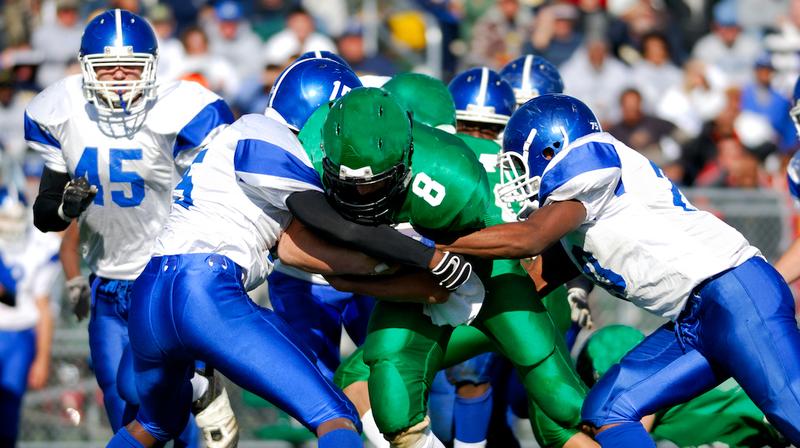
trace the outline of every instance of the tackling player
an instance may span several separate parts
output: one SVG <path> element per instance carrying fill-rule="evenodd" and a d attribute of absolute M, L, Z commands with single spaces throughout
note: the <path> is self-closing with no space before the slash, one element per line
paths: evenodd
<path fill-rule="evenodd" d="M 417 305 L 381 301 L 376 306 L 363 350 L 356 352 L 370 368 L 365 374 L 356 357 L 349 359 L 336 373 L 344 387 L 369 377 L 369 394 L 378 426 L 393 446 L 439 446 L 430 431 L 426 414 L 427 391 L 433 376 L 438 370 L 494 348 L 498 350 L 517 366 L 530 397 L 566 428 L 575 426 L 584 389 L 571 367 L 565 352 L 555 341 L 557 336 L 551 320 L 539 301 L 532 300 L 536 291 L 530 279 L 515 260 L 495 264 L 485 302 L 448 303 L 421 308 Z M 424 236 L 434 239 L 446 239 L 500 220 L 488 203 L 490 192 L 485 173 L 475 157 L 457 137 L 415 122 L 412 127 L 400 116 L 386 121 L 387 127 L 359 127 L 357 123 L 369 122 L 372 113 L 385 112 L 393 98 L 378 89 L 355 89 L 332 105 L 324 126 L 324 182 L 332 204 L 351 220 L 376 224 L 409 222 Z M 363 279 L 332 283 L 366 291 L 383 286 L 377 282 Z M 468 336 L 455 345 L 453 326 L 474 320 L 471 327 L 462 327 Z M 559 433 L 560 445 L 576 433 L 573 429 Z M 401 177 L 396 174 L 410 165 L 411 175 Z M 537 387 L 545 382 L 558 387 Z M 521 344 L 536 339 L 541 344 Z"/>
<path fill-rule="evenodd" d="M 79 224 L 83 256 L 92 272 L 91 279 L 92 310 L 89 325 L 89 338 L 92 361 L 112 428 L 116 430 L 133 418 L 136 402 L 135 389 L 118 384 L 118 377 L 132 385 L 132 370 L 119 368 L 128 341 L 128 312 L 132 285 L 148 260 L 153 238 L 161 228 L 169 210 L 170 192 L 181 173 L 207 141 L 233 120 L 232 113 L 222 99 L 196 83 L 178 81 L 158 86 L 155 78 L 158 49 L 154 31 L 144 19 L 125 10 L 115 9 L 100 14 L 87 25 L 82 37 L 79 57 L 82 73 L 68 77 L 50 86 L 32 100 L 25 113 L 25 137 L 31 147 L 42 153 L 46 164 L 34 210 L 34 224 L 43 231 L 62 231 L 75 219 Z M 233 443 L 237 429 L 229 406 L 214 406 L 206 414 L 198 415 L 206 442 L 215 447 Z M 70 296 L 79 308 L 88 285 L 76 277 L 69 280 Z M 218 404 L 226 404 L 228 395 L 222 391 Z M 186 437 L 188 445 L 194 437 L 188 427 Z M 223 435 L 222 440 L 212 436 L 212 432 Z"/>
<path fill-rule="evenodd" d="M 490 258 L 536 256 L 559 241 L 572 262 L 596 283 L 614 295 L 671 320 L 644 340 L 599 380 L 586 398 L 581 418 L 594 428 L 601 446 L 638 447 L 655 446 L 639 420 L 663 408 L 695 398 L 732 375 L 777 429 L 796 445 L 800 438 L 800 335 L 794 317 L 794 303 L 788 287 L 780 275 L 741 234 L 709 213 L 695 209 L 655 165 L 602 130 L 592 111 L 579 100 L 565 95 L 543 95 L 528 102 L 512 115 L 505 133 L 501 162 L 502 200 L 519 203 L 534 201 L 541 207 L 522 222 L 489 227 L 457 239 L 446 247 L 467 254 Z"/>
<path fill-rule="evenodd" d="M 319 447 L 347 448 L 362 445 L 356 430 L 359 418 L 351 404 L 314 366 L 313 356 L 282 319 L 270 310 L 256 306 L 245 293 L 262 282 L 273 267 L 267 253 L 275 248 L 282 262 L 315 273 L 372 274 L 387 270 L 387 266 L 358 252 L 329 244 L 307 231 L 293 215 L 306 215 L 311 205 L 314 217 L 321 215 L 328 225 L 324 235 L 353 246 L 375 247 L 371 254 L 388 260 L 431 271 L 433 278 L 458 297 L 461 284 L 473 285 L 476 280 L 464 259 L 436 251 L 386 227 L 361 229 L 348 224 L 329 207 L 323 194 L 321 180 L 299 142 L 285 124 L 261 115 L 245 115 L 220 134 L 197 156 L 175 191 L 175 202 L 166 224 L 155 243 L 154 256 L 135 283 L 131 311 L 131 340 L 141 405 L 135 421 L 118 432 L 108 446 L 153 446 L 173 438 L 185 423 L 191 390 L 188 380 L 194 358 L 209 362 L 234 382 L 283 408 L 319 436 Z M 421 292 L 431 290 L 425 281 L 415 288 L 413 278 L 431 279 L 431 273 L 417 271 L 381 281 L 407 284 L 402 296 L 421 301 L 445 300 L 448 292 L 440 288 L 432 299 Z M 373 118 L 377 125 L 387 118 L 378 115 Z"/>

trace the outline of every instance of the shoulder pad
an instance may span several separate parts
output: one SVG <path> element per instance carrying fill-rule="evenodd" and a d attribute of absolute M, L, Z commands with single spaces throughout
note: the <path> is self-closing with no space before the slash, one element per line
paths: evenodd
<path fill-rule="evenodd" d="M 79 73 L 60 80 L 48 87 L 33 98 L 26 108 L 26 113 L 35 121 L 44 126 L 53 126 L 58 125 L 68 120 L 74 113 L 73 109 L 78 105 L 82 105 L 87 102 L 83 100 L 82 87 L 82 77 Z"/>
<path fill-rule="evenodd" d="M 148 125 L 150 129 L 159 134 L 170 134 L 177 133 L 206 107 L 218 101 L 222 101 L 221 97 L 197 83 L 186 81 L 174 81 L 159 87 L 156 103 L 148 113 Z"/>

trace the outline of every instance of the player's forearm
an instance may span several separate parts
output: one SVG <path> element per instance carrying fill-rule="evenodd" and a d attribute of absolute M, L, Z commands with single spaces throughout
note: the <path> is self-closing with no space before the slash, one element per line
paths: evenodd
<path fill-rule="evenodd" d="M 347 220 L 331 207 L 323 193 L 316 191 L 305 191 L 292 194 L 287 200 L 287 205 L 294 216 L 306 226 L 329 241 L 340 243 L 357 249 L 371 256 L 386 261 L 424 269 L 428 269 L 436 265 L 437 260 L 435 249 L 427 246 L 385 225 L 378 226 L 362 225 Z"/>
<path fill-rule="evenodd" d="M 69 280 L 81 275 L 80 264 L 80 257 L 78 248 L 79 244 L 79 232 L 77 222 L 72 222 L 63 235 L 59 251 L 59 256 L 65 276 L 65 279 Z"/>
<path fill-rule="evenodd" d="M 64 219 L 59 212 L 62 201 L 65 186 L 70 181 L 69 174 L 56 172 L 45 167 L 44 171 L 42 175 L 38 194 L 33 205 L 34 221 L 35 227 L 44 232 L 55 231 L 62 231 L 67 228 L 70 222 Z"/>
<path fill-rule="evenodd" d="M 318 237 L 299 221 L 293 220 L 281 236 L 277 249 L 278 256 L 282 263 L 301 269 L 308 272 L 333 275 L 353 274 L 358 275 L 368 275 L 376 273 L 384 264 L 360 252 L 330 243 Z"/>
<path fill-rule="evenodd" d="M 440 303 L 446 300 L 448 296 L 448 291 L 435 283 L 433 277 L 428 272 L 420 270 L 413 271 L 387 276 L 353 277 L 335 276 L 326 276 L 326 278 L 333 287 L 339 290 L 372 296 L 384 300 L 423 303 Z"/>
<path fill-rule="evenodd" d="M 787 283 L 791 283 L 800 278 L 800 238 L 797 238 L 789 248 L 774 265 L 778 272 L 783 276 Z"/>
<path fill-rule="evenodd" d="M 522 222 L 502 224 L 486 228 L 462 237 L 447 245 L 438 248 L 477 257 L 495 259 L 499 258 L 518 259 L 535 257 L 539 255 L 568 233 L 577 228 L 582 224 L 586 216 L 586 210 L 580 202 L 574 201 L 566 201 L 553 203 L 539 209 Z"/>

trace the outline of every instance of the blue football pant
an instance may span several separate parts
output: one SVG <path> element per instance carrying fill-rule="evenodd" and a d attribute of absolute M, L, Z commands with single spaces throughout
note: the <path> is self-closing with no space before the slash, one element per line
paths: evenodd
<path fill-rule="evenodd" d="M 99 385 L 102 391 L 105 408 L 113 431 L 117 430 L 134 419 L 137 411 L 139 402 L 135 384 L 135 378 L 129 344 L 128 329 L 128 315 L 133 285 L 133 281 L 115 280 L 92 276 L 91 280 L 92 304 L 89 325 L 89 341 L 93 368 Z M 199 445 L 198 429 L 192 417 L 175 443 L 179 447 L 193 447 Z"/>
<path fill-rule="evenodd" d="M 584 403 L 581 418 L 596 427 L 616 423 L 637 422 L 644 416 L 691 399 L 711 389 L 730 376 L 737 381 L 774 426 L 795 445 L 800 444 L 800 332 L 795 321 L 793 296 L 780 274 L 762 258 L 754 257 L 738 267 L 714 277 L 697 288 L 676 323 L 667 324 L 649 336 L 606 373 L 591 390 Z"/>
<path fill-rule="evenodd" d="M 14 447 L 18 435 L 21 412 L 22 399 L 27 387 L 29 370 L 35 356 L 36 348 L 35 333 L 33 329 L 17 331 L 0 331 L 0 447 Z"/>
<path fill-rule="evenodd" d="M 317 365 L 322 373 L 331 380 L 340 363 L 340 347 L 341 329 L 343 325 L 354 344 L 359 346 L 363 344 L 367 331 L 367 326 L 375 301 L 372 297 L 339 291 L 329 285 L 323 285 L 296 278 L 275 270 L 268 278 L 268 287 L 270 302 L 275 313 L 291 326 L 295 333 L 313 352 L 317 358 Z"/>
<path fill-rule="evenodd" d="M 213 366 L 232 381 L 280 407 L 313 431 L 322 423 L 337 418 L 347 418 L 360 428 L 360 423 L 356 410 L 339 389 L 323 376 L 316 367 L 313 355 L 295 336 L 290 327 L 272 311 L 258 306 L 247 295 L 242 284 L 243 273 L 240 267 L 224 256 L 213 254 L 186 254 L 153 258 L 135 283 L 131 307 L 130 334 L 137 388 L 141 404 L 136 418 L 151 435 L 162 441 L 169 440 L 177 434 L 188 418 L 191 396 L 190 379 L 194 369 L 194 359 L 202 360 Z"/>

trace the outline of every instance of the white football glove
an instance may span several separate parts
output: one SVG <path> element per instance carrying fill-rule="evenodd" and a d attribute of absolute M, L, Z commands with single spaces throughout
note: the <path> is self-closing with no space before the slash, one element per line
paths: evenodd
<path fill-rule="evenodd" d="M 436 325 L 440 326 L 449 325 L 455 327 L 462 324 L 470 325 L 480 311 L 485 295 L 485 290 L 481 281 L 475 273 L 472 271 L 469 277 L 459 288 L 449 294 L 448 300 L 444 303 L 436 304 L 425 304 L 423 307 L 423 312 L 430 317 L 432 322 Z"/>
<path fill-rule="evenodd" d="M 88 316 L 90 311 L 91 297 L 91 287 L 86 277 L 82 276 L 75 276 L 64 283 L 67 289 L 67 298 L 78 321 L 80 321 Z"/>
<path fill-rule="evenodd" d="M 588 296 L 594 286 L 591 281 L 582 276 L 580 276 L 566 283 L 567 293 L 567 299 L 571 309 L 571 320 L 575 323 L 584 328 L 591 329 L 593 325 L 588 300 Z"/>

